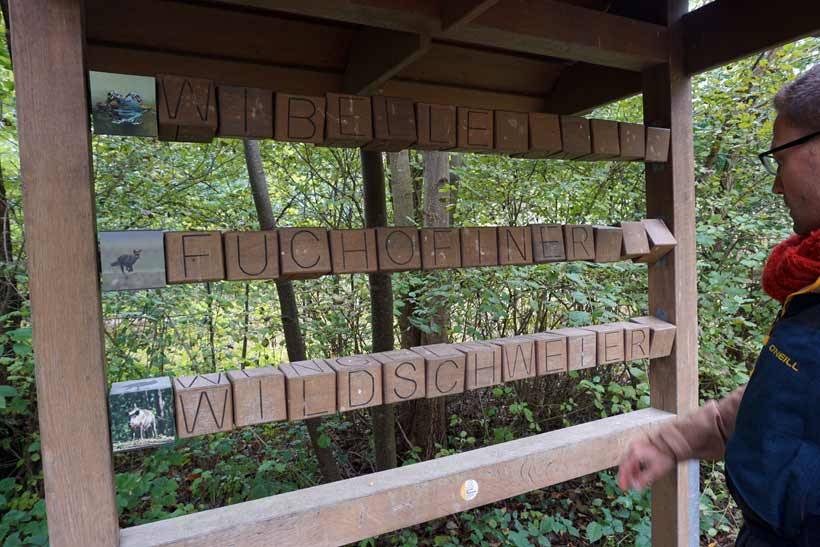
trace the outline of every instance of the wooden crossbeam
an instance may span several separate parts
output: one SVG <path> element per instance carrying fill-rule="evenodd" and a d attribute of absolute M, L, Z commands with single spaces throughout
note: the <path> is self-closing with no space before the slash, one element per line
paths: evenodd
<path fill-rule="evenodd" d="M 310 545 L 315 547 L 342 545 L 490 503 L 602 470 L 616 465 L 628 441 L 649 428 L 674 418 L 674 414 L 655 409 L 647 409 L 412 465 L 176 518 L 124 529 L 121 533 L 121 547 L 173 546 L 194 545 L 203 546 L 243 545 L 251 547 L 267 545 Z"/>
<path fill-rule="evenodd" d="M 490 8 L 497 4 L 499 0 L 449 0 L 441 3 L 441 28 L 442 32 L 447 32 L 459 29 L 472 21 Z"/>
<path fill-rule="evenodd" d="M 668 51 L 666 27 L 551 0 L 496 3 L 467 24 L 455 24 L 447 19 L 443 22 L 435 4 L 427 2 L 390 2 L 383 0 L 363 0 L 341 3 L 328 0 L 287 0 L 276 3 L 275 11 L 407 32 L 429 34 L 434 38 L 487 47 L 586 62 L 634 70 L 640 70 L 666 61 Z M 228 0 L 224 3 L 271 9 L 270 3 L 263 0 Z M 465 21 L 476 14 L 469 6 L 474 3 L 459 4 L 468 7 L 460 13 Z M 487 6 L 479 2 L 477 11 Z"/>
<path fill-rule="evenodd" d="M 599 66 L 586 63 L 578 63 L 563 70 L 546 99 L 546 111 L 561 114 L 584 114 L 597 107 L 641 93 L 642 80 L 640 73 L 617 68 Z"/>
<path fill-rule="evenodd" d="M 348 63 L 343 78 L 343 87 L 346 92 L 364 95 L 370 95 L 376 93 L 379 87 L 428 51 L 432 42 L 429 35 L 373 28 L 366 28 L 358 31 L 351 46 Z"/>
<path fill-rule="evenodd" d="M 776 7 L 768 0 L 717 0 L 685 15 L 682 20 L 683 25 L 686 69 L 689 74 L 695 74 L 768 49 L 817 33 L 820 29 L 820 2 L 800 0 L 784 0 L 777 2 Z"/>

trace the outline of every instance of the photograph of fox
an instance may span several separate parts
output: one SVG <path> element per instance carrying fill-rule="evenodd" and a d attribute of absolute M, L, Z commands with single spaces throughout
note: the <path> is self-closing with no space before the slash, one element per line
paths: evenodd
<path fill-rule="evenodd" d="M 98 234 L 100 253 L 102 291 L 110 291 L 158 288 L 165 286 L 165 262 L 162 230 L 134 230 L 119 232 L 102 232 Z"/>

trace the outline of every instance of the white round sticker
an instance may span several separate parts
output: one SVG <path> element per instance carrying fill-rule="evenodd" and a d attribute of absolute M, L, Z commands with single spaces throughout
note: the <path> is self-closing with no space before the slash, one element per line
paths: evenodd
<path fill-rule="evenodd" d="M 477 481 L 470 479 L 463 483 L 460 489 L 460 494 L 463 500 L 470 501 L 474 499 L 477 495 L 479 491 L 479 486 Z"/>

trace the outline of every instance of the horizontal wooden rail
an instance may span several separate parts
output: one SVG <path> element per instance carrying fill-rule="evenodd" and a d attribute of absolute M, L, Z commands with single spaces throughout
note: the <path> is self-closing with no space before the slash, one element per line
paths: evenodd
<path fill-rule="evenodd" d="M 602 470 L 616 465 L 626 443 L 642 430 L 673 418 L 673 414 L 654 409 L 647 409 L 421 463 L 158 522 L 122 529 L 120 547 L 173 546 L 307 546 L 311 547 L 342 545 L 490 503 Z"/>

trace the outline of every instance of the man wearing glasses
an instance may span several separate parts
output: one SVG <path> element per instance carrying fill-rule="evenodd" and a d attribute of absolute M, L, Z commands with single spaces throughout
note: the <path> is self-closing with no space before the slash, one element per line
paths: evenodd
<path fill-rule="evenodd" d="M 714 401 L 630 444 L 619 468 L 620 487 L 642 489 L 673 469 L 676 462 L 691 459 L 725 459 L 726 477 L 730 492 L 744 514 L 744 525 L 735 544 L 740 547 L 820 547 L 820 358 L 820 64 L 780 90 L 773 101 L 777 112 L 771 150 L 758 155 L 766 170 L 774 176 L 773 192 L 782 195 L 793 222 L 795 234 L 774 248 L 764 268 L 762 283 L 764 290 L 783 305 L 766 339 L 749 383 L 718 402 Z"/>

